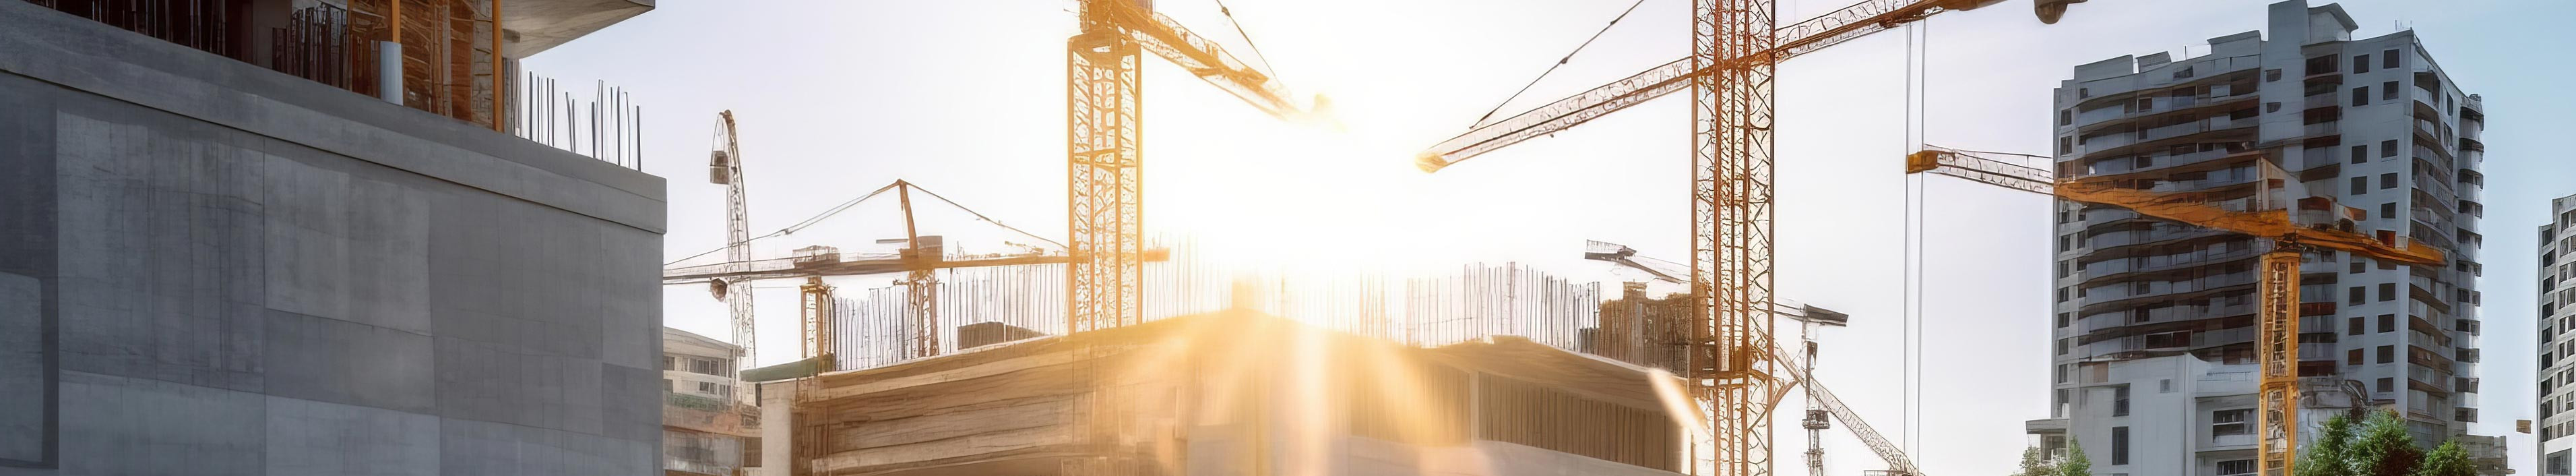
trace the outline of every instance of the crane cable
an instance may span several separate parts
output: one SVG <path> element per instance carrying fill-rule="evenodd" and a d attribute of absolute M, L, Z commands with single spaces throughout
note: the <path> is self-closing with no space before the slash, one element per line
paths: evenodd
<path fill-rule="evenodd" d="M 1225 17 L 1260 62 L 1264 73 L 1268 74 L 1271 80 L 1278 82 L 1282 89 L 1286 89 L 1286 82 L 1280 79 L 1273 64 L 1266 57 L 1253 39 L 1249 35 L 1222 0 L 1213 1 L 1219 8 L 1220 14 Z"/>
<path fill-rule="evenodd" d="M 1900 304 L 1904 311 L 1904 361 L 1901 367 L 1904 378 L 1904 445 L 1909 454 L 1927 454 L 1921 447 L 1924 395 L 1923 360 L 1925 325 L 1924 298 L 1928 294 L 1923 277 L 1925 267 L 1928 213 L 1926 190 L 1929 182 L 1921 174 L 1908 174 L 1904 199 L 1906 228 L 1903 273 L 1905 294 Z M 1907 38 L 1905 82 L 1905 151 L 1918 151 L 1928 135 L 1927 107 L 1928 97 L 1929 30 L 1926 20 L 1907 23 Z"/>
<path fill-rule="evenodd" d="M 766 234 L 697 254 L 664 263 L 666 267 L 728 249 L 732 246 L 795 233 L 836 215 L 885 192 L 906 185 L 969 214 L 981 221 L 1063 248 L 1070 249 L 1062 243 L 1003 223 L 918 185 L 899 180 L 861 196 L 844 202 L 788 227 Z"/>
<path fill-rule="evenodd" d="M 1637 0 L 1620 14 L 1569 53 L 1563 56 L 1556 62 L 1513 94 L 1495 105 L 1468 127 L 1472 129 L 1486 125 L 1488 120 L 1502 108 L 1526 92 L 1532 87 L 1561 67 L 1569 63 L 1572 57 L 1582 51 L 1638 8 L 1645 0 Z"/>

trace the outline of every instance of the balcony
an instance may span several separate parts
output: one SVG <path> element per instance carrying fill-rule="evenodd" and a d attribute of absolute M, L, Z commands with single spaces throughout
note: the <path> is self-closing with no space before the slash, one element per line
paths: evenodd
<path fill-rule="evenodd" d="M 2253 258 L 2260 255 L 2250 249 L 2230 252 L 2208 253 L 2197 252 L 2189 253 L 2131 257 L 2087 263 L 2080 274 L 2081 280 L 2088 282 L 2099 279 L 2133 273 L 2148 273 L 2224 264 L 2229 262 Z"/>
<path fill-rule="evenodd" d="M 2303 136 L 2310 137 L 2334 136 L 2340 134 L 2339 121 L 2327 121 L 2315 123 L 2305 124 L 2303 130 Z"/>
<path fill-rule="evenodd" d="M 2474 408 L 2463 408 L 2454 408 L 2454 420 L 2462 422 L 2473 423 L 2478 422 L 2478 409 Z"/>

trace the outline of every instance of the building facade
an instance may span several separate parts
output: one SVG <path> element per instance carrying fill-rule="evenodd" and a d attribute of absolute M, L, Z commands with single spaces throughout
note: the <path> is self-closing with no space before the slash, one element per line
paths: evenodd
<path fill-rule="evenodd" d="M 2448 266 L 2411 266 L 2334 252 L 2310 252 L 2302 269 L 2298 365 L 2309 406 L 2334 397 L 2319 392 L 2360 391 L 2358 406 L 2393 410 L 2406 417 L 2412 434 L 2429 445 L 2461 434 L 2480 417 L 2475 405 L 2480 265 L 2478 261 L 2483 112 L 2478 97 L 2460 91 L 2411 31 L 2355 39 L 2356 22 L 2338 5 L 2291 0 L 2270 5 L 2267 29 L 2211 38 L 2205 55 L 2177 60 L 2167 53 L 2122 57 L 2078 66 L 2055 92 L 2055 157 L 2060 178 L 2083 178 L 2183 196 L 2230 210 L 2288 210 L 2298 224 L 2347 230 L 2396 245 L 2436 249 L 2448 255 Z M 2154 429 L 2252 407 L 2201 389 L 2171 404 L 2127 409 L 2100 400 L 2153 400 L 2175 381 L 2205 381 L 2212 372 L 2254 363 L 2256 259 L 2273 246 L 2268 240 L 2148 218 L 2124 209 L 2061 202 L 2057 210 L 2050 416 L 2029 424 L 2034 435 L 2075 435 L 2101 473 L 2249 475 L 2253 449 L 2221 435 Z M 2141 361 L 2182 356 L 2208 362 L 2210 371 L 2123 371 Z M 2251 394 L 2253 386 L 2224 386 L 2223 391 Z"/>
<path fill-rule="evenodd" d="M 516 474 L 651 475 L 660 454 L 654 361 L 660 353 L 660 266 L 666 205 L 663 179 L 496 131 L 488 121 L 402 105 L 254 61 L 278 57 L 249 41 L 290 20 L 288 0 L 124 2 L 0 0 L 0 308 L 0 475 Z M 515 1 L 503 21 L 606 21 L 633 16 L 600 10 L 628 2 Z"/>
<path fill-rule="evenodd" d="M 2571 265 L 2571 255 L 2576 255 L 2576 195 L 2552 200 L 2552 222 L 2539 227 L 2538 336 L 2539 346 L 2535 423 L 2541 474 L 2548 475 L 2576 474 L 2576 462 L 2571 462 L 2571 449 L 2576 447 L 2576 439 L 2569 436 L 2576 431 L 2576 401 L 2576 359 L 2567 358 L 2576 354 L 2576 318 L 2576 265 Z"/>
<path fill-rule="evenodd" d="M 740 386 L 733 363 L 740 348 L 736 345 L 677 329 L 663 328 L 663 472 L 667 475 L 733 476 L 755 468 L 745 468 L 746 463 L 757 463 L 757 458 L 747 458 L 744 451 L 757 445 L 760 413 L 746 393 L 737 391 Z"/>

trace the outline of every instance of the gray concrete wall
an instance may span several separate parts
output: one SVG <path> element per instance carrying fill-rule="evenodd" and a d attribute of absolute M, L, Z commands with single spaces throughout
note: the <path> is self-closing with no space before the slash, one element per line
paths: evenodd
<path fill-rule="evenodd" d="M 661 178 L 17 2 L 0 0 L 0 475 L 496 475 L 646 475 L 659 473 L 660 250 L 665 211 Z"/>

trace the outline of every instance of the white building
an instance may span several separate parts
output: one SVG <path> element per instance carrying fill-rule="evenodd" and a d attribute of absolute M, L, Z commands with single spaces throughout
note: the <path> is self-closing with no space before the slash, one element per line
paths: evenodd
<path fill-rule="evenodd" d="M 2461 434 L 2479 417 L 2471 394 L 2477 393 L 2477 262 L 2482 114 L 2478 97 L 2460 92 L 2410 30 L 2355 40 L 2356 23 L 2340 6 L 2295 0 L 2271 4 L 2267 29 L 2211 38 L 2205 55 L 2175 60 L 2167 53 L 2120 57 L 2078 66 L 2055 92 L 2056 161 L 2060 176 L 2116 180 L 2162 192 L 2190 192 L 2219 207 L 2289 210 L 2300 224 L 2346 229 L 2391 243 L 2442 250 L 2451 265 L 2419 268 L 2334 252 L 2310 253 L 2302 272 L 2299 365 L 2309 405 L 2386 408 L 2403 414 L 2417 440 L 2429 444 Z M 2100 474 L 2252 474 L 2252 441 L 2212 432 L 2234 424 L 2213 422 L 2251 406 L 2252 383 L 2209 385 L 2254 363 L 2256 261 L 2272 244 L 2266 240 L 2146 218 L 2128 210 L 2060 203 L 2057 225 L 2052 407 L 2048 419 L 2030 421 L 2030 431 L 2053 448 L 2074 434 Z"/>
<path fill-rule="evenodd" d="M 2576 432 L 2576 412 L 2569 412 L 2576 404 L 2576 359 L 2567 358 L 2576 353 L 2576 333 L 2568 332 L 2576 327 L 2576 259 L 2561 259 L 2576 254 L 2576 195 L 2552 200 L 2553 222 L 2539 227 L 2539 348 L 2536 425 L 2542 475 L 2571 475 L 2571 448 L 2576 448 L 2576 438 L 2569 437 Z"/>
<path fill-rule="evenodd" d="M 760 416 L 751 398 L 738 398 L 734 361 L 738 346 L 700 335 L 666 327 L 663 336 L 664 403 L 662 407 L 664 475 L 731 476 L 744 473 L 746 463 L 757 463 L 757 457 L 746 457 L 746 449 L 756 450 Z"/>
<path fill-rule="evenodd" d="M 2255 475 L 2255 392 L 2259 378 L 2253 364 L 2218 365 L 2184 354 L 2106 362 L 2086 367 L 2088 374 L 2076 378 L 2067 412 L 2078 417 L 2029 421 L 2028 429 L 2048 452 L 2063 454 L 2069 434 L 2085 443 L 2085 449 L 2097 473 L 2145 475 Z M 2363 383 L 2329 378 L 2305 378 L 2299 419 L 2305 436 L 2313 436 L 2326 418 L 2372 407 Z"/>

